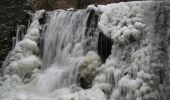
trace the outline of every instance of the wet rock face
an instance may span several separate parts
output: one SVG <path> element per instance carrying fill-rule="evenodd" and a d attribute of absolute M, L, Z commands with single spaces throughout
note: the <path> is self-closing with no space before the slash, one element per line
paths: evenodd
<path fill-rule="evenodd" d="M 101 32 L 99 34 L 98 47 L 98 53 L 100 56 L 102 60 L 102 62 L 106 62 L 105 61 L 111 53 L 111 51 L 113 43 L 111 39 L 106 36 Z"/>
<path fill-rule="evenodd" d="M 16 35 L 16 30 L 17 25 L 24 24 L 22 25 L 27 25 L 28 23 L 29 15 L 25 12 L 27 11 L 29 11 L 27 10 L 32 11 L 32 9 L 31 5 L 28 0 L 0 0 L 0 16 L 1 14 L 0 19 L 0 67 L 1 65 L 9 51 L 10 49 L 11 51 L 12 45 L 12 37 Z"/>

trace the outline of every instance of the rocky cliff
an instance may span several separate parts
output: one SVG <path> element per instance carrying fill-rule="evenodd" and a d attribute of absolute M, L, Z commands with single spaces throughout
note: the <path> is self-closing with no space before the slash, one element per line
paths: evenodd
<path fill-rule="evenodd" d="M 1 67 L 2 62 L 5 58 L 9 51 L 10 49 L 11 51 L 12 45 L 12 37 L 16 35 L 16 33 L 17 25 L 24 24 L 22 25 L 26 25 L 28 24 L 29 14 L 28 16 L 27 11 L 32 11 L 31 3 L 27 0 L 0 0 L 0 65 Z"/>

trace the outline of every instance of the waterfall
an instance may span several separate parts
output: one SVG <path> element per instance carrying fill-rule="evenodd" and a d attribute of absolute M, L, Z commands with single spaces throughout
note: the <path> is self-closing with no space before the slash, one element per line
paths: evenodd
<path fill-rule="evenodd" d="M 88 48 L 88 46 L 85 47 L 85 43 L 87 42 L 87 39 L 85 35 L 87 30 L 87 23 L 89 16 L 90 13 L 86 10 L 74 11 L 68 11 L 60 10 L 62 11 L 58 11 L 48 12 L 47 17 L 43 32 L 43 40 L 42 45 L 43 43 L 42 54 L 42 63 L 43 61 L 42 70 L 43 70 L 45 74 L 38 80 L 39 82 L 37 83 L 43 84 L 42 88 L 48 85 L 51 86 L 48 88 L 52 89 L 56 89 L 64 87 L 69 87 L 70 85 L 77 84 L 78 70 L 83 60 L 83 57 L 86 51 L 82 48 Z M 94 41 L 89 41 L 89 43 L 93 42 Z M 93 48 L 94 46 L 96 44 L 93 44 Z M 97 40 L 96 43 L 97 45 Z"/>
<path fill-rule="evenodd" d="M 88 6 L 87 9 L 79 10 L 60 10 L 50 11 L 40 10 L 35 13 L 24 37 L 23 37 L 18 30 L 16 44 L 12 51 L 9 53 L 5 61 L 1 70 L 0 85 L 0 99 L 3 100 L 169 100 L 170 87 L 169 78 L 169 25 L 169 4 L 162 1 L 135 1 L 133 2 L 124 2 L 112 4 L 95 6 L 93 5 Z"/>
<path fill-rule="evenodd" d="M 3 68 L 3 73 L 13 84 L 17 83 L 15 88 L 19 89 L 18 88 L 18 84 L 25 83 L 24 90 L 31 92 L 38 95 L 47 95 L 51 93 L 63 94 L 71 93 L 71 91 L 77 91 L 81 90 L 79 80 L 81 78 L 80 73 L 81 67 L 87 57 L 85 57 L 88 51 L 92 51 L 97 52 L 98 35 L 97 24 L 98 17 L 94 13 L 94 11 L 80 10 L 76 11 L 56 10 L 57 11 L 47 12 L 44 18 L 45 22 L 43 26 L 38 21 L 42 20 L 43 15 L 43 11 L 40 11 L 35 14 L 26 35 L 24 36 L 23 41 L 20 37 L 19 32 L 17 32 L 17 40 L 15 48 L 10 52 L 4 64 Z M 92 60 L 93 61 L 95 56 L 99 60 L 95 53 L 91 52 L 90 55 L 94 56 Z M 41 57 L 42 61 L 40 62 L 37 56 Z M 37 50 L 38 46 L 40 46 L 41 50 Z M 1 95 L 0 98 L 6 98 Z M 2 90 L 6 89 L 5 85 Z M 41 37 L 39 36 L 41 31 Z M 20 91 L 19 93 L 19 99 L 20 97 Z"/>

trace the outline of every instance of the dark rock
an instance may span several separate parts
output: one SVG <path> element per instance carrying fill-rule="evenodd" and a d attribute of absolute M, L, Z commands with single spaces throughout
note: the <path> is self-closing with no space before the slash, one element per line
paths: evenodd
<path fill-rule="evenodd" d="M 44 9 L 48 10 L 61 9 L 73 8 L 80 9 L 86 8 L 88 5 L 93 4 L 97 5 L 101 4 L 116 3 L 120 2 L 135 1 L 139 1 L 137 0 L 34 0 L 35 8 L 38 9 Z"/>
<path fill-rule="evenodd" d="M 0 62 L 2 62 L 5 58 L 9 51 L 10 50 L 12 49 L 12 37 L 17 35 L 16 34 L 17 25 L 21 25 L 20 24 L 28 26 L 27 25 L 29 20 L 29 16 L 27 12 L 28 11 L 33 11 L 31 4 L 28 0 L 0 0 L 0 16 L 1 14 L 0 19 Z"/>
<path fill-rule="evenodd" d="M 102 62 L 106 62 L 105 61 L 111 53 L 112 45 L 113 43 L 111 39 L 106 36 L 101 32 L 99 33 L 98 46 L 98 53 L 102 61 Z"/>
<path fill-rule="evenodd" d="M 80 85 L 83 89 L 87 89 L 91 87 L 92 81 L 89 81 L 82 77 L 81 76 L 79 83 L 80 81 Z"/>
<path fill-rule="evenodd" d="M 98 17 L 93 10 L 89 12 L 88 21 L 87 19 L 86 28 L 85 35 L 86 41 L 84 45 L 84 48 L 85 54 L 89 51 L 95 51 L 97 48 L 97 43 L 98 39 L 97 41 L 98 34 L 97 30 L 98 18 Z"/>
<path fill-rule="evenodd" d="M 34 0 L 34 5 L 36 9 L 44 9 L 48 10 L 61 9 L 65 9 L 73 7 L 74 1 L 76 0 Z"/>

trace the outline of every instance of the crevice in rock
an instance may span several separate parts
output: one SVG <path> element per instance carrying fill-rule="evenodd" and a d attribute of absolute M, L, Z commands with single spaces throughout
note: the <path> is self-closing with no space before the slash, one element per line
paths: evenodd
<path fill-rule="evenodd" d="M 86 30 L 84 36 L 85 34 L 86 42 L 84 44 L 84 51 L 85 55 L 88 51 L 95 51 L 97 48 L 97 38 L 98 40 L 97 36 L 98 38 L 97 28 L 98 20 L 98 16 L 96 15 L 94 10 L 89 11 L 91 12 L 86 12 L 90 14 L 89 15 L 86 25 Z"/>
<path fill-rule="evenodd" d="M 98 46 L 98 53 L 103 63 L 105 62 L 108 57 L 111 53 L 111 51 L 113 43 L 111 39 L 106 36 L 101 32 L 99 33 Z"/>

